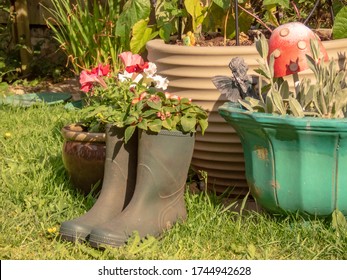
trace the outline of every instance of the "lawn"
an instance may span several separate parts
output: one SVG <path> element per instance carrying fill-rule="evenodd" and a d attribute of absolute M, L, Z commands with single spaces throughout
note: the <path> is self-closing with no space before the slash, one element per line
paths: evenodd
<path fill-rule="evenodd" d="M 241 213 L 231 210 L 222 198 L 213 194 L 185 192 L 188 215 L 187 221 L 177 224 L 158 239 L 151 237 L 141 241 L 135 236 L 123 247 L 97 250 L 86 244 L 75 244 L 59 240 L 59 225 L 64 221 L 81 215 L 92 206 L 96 198 L 91 195 L 85 197 L 76 192 L 69 181 L 62 162 L 61 151 L 63 139 L 59 131 L 63 126 L 78 119 L 78 113 L 74 111 L 67 111 L 63 105 L 47 105 L 23 108 L 0 105 L 0 229 L 0 259 L 46 259 L 50 260 L 127 259 L 183 259 L 242 259 L 347 259 L 347 228 L 345 219 L 305 219 L 299 215 L 276 216 L 265 213 L 250 212 L 243 209 Z"/>

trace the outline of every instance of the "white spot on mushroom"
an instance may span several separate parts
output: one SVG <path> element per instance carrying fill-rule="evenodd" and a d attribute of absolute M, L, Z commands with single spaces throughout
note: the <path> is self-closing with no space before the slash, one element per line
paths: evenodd
<path fill-rule="evenodd" d="M 284 37 L 288 35 L 290 31 L 289 30 L 288 28 L 283 28 L 282 30 L 281 28 L 280 35 L 280 36 Z"/>
<path fill-rule="evenodd" d="M 298 48 L 302 50 L 306 49 L 307 45 L 305 41 L 299 41 L 297 44 Z"/>
<path fill-rule="evenodd" d="M 282 52 L 278 49 L 275 49 L 273 53 L 275 58 L 276 58 L 280 57 L 281 53 Z"/>

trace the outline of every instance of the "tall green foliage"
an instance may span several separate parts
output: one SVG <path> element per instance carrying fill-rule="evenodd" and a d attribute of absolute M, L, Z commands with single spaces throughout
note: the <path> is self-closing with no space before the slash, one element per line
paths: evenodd
<path fill-rule="evenodd" d="M 7 88 L 7 82 L 11 82 L 17 78 L 20 72 L 20 63 L 19 50 L 21 46 L 15 44 L 13 36 L 14 32 L 13 27 L 14 17 L 13 12 L 10 8 L 11 5 L 10 0 L 0 0 L 0 12 L 2 16 L 3 22 L 0 26 L 0 91 Z"/>
<path fill-rule="evenodd" d="M 117 56 L 120 52 L 130 50 L 131 31 L 134 24 L 140 20 L 148 19 L 150 11 L 150 0 L 107 0 L 103 1 L 97 0 L 88 1 L 80 0 L 71 1 L 65 0 L 52 0 L 53 8 L 44 7 L 49 11 L 51 16 L 47 20 L 47 25 L 51 28 L 54 33 L 54 38 L 59 42 L 61 49 L 65 52 L 74 71 L 77 75 L 83 69 L 88 69 L 92 68 L 99 63 L 108 63 L 112 65 L 113 69 L 118 69 L 118 60 Z M 141 47 L 138 51 L 142 51 Z"/>

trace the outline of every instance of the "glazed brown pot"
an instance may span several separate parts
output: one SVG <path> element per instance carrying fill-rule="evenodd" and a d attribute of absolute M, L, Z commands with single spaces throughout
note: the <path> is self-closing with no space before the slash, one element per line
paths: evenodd
<path fill-rule="evenodd" d="M 99 189 L 101 185 L 104 173 L 104 167 L 106 152 L 106 133 L 93 133 L 85 132 L 81 126 L 77 124 L 71 124 L 62 128 L 61 132 L 64 138 L 62 153 L 63 162 L 66 170 L 74 187 L 84 194 L 88 194 L 98 182 Z M 98 192 L 98 189 L 94 190 Z"/>
<path fill-rule="evenodd" d="M 157 39 L 147 42 L 148 60 L 156 64 L 158 69 L 158 74 L 165 76 L 169 79 L 169 86 L 168 91 L 189 98 L 209 111 L 209 126 L 204 136 L 197 132 L 192 162 L 192 166 L 198 173 L 201 169 L 207 173 L 208 188 L 222 194 L 228 187 L 232 188 L 235 195 L 244 195 L 249 191 L 245 177 L 244 155 L 239 136 L 235 131 L 218 113 L 218 107 L 228 101 L 216 88 L 212 82 L 212 77 L 218 75 L 232 75 L 228 65 L 231 59 L 236 56 L 243 57 L 249 68 L 249 74 L 255 75 L 254 69 L 258 68 L 259 64 L 257 61 L 260 57 L 256 50 L 255 46 L 201 47 L 192 47 L 166 44 L 161 40 Z M 329 56 L 336 58 L 338 52 L 347 53 L 347 39 L 336 40 L 323 42 Z M 312 78 L 312 73 L 305 71 L 298 75 Z M 292 78 L 289 82 L 292 86 Z"/>

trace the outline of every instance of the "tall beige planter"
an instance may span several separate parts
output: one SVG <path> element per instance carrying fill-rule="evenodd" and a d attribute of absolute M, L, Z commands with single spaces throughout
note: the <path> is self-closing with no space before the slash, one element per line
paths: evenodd
<path fill-rule="evenodd" d="M 197 171 L 202 170 L 208 173 L 208 188 L 213 189 L 220 193 L 225 191 L 227 187 L 232 187 L 235 195 L 243 195 L 248 192 L 248 188 L 244 173 L 245 169 L 243 151 L 239 138 L 235 132 L 218 113 L 218 107 L 228 100 L 222 96 L 212 83 L 211 78 L 216 75 L 231 75 L 228 65 L 232 57 L 241 56 L 249 66 L 250 72 L 255 74 L 254 69 L 258 67 L 258 60 L 259 56 L 254 46 L 212 47 L 191 47 L 165 44 L 162 40 L 152 40 L 147 43 L 148 60 L 156 64 L 160 75 L 166 76 L 169 80 L 169 91 L 178 95 L 191 98 L 197 103 L 209 111 L 209 127 L 204 136 L 197 134 L 192 162 L 192 167 Z M 336 57 L 337 52 L 347 52 L 347 39 L 330 41 L 323 44 L 328 48 L 328 55 Z M 311 74 L 307 72 L 305 76 Z"/>

